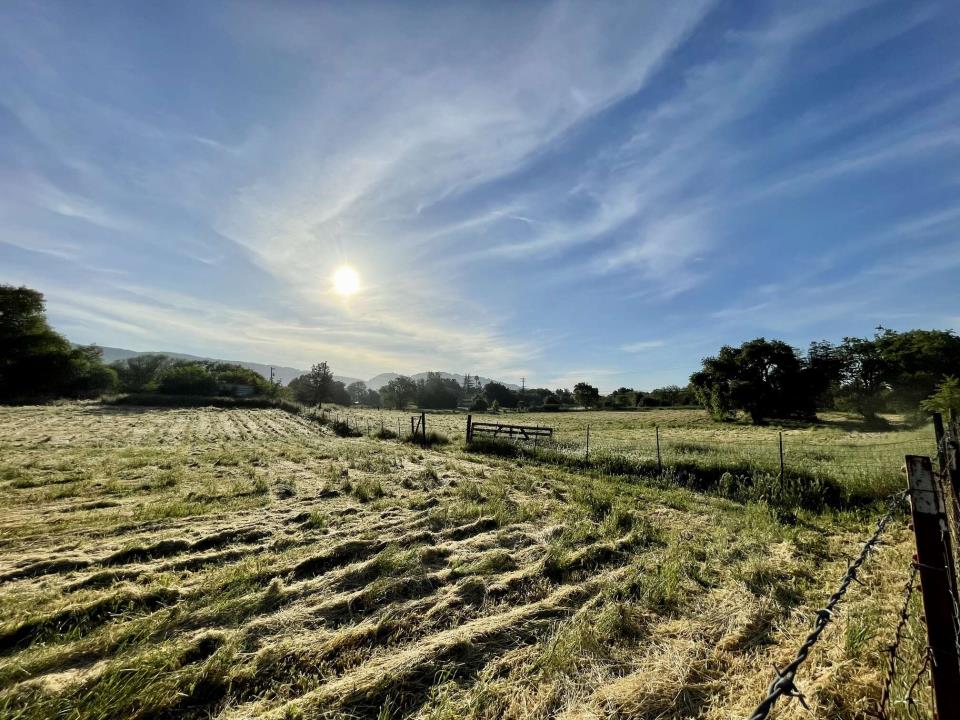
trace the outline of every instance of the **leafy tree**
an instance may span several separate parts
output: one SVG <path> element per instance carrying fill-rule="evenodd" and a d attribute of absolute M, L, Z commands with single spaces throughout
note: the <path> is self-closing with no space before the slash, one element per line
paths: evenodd
<path fill-rule="evenodd" d="M 381 395 L 375 390 L 371 389 L 367 389 L 362 402 L 365 405 L 369 407 L 375 407 L 379 408 L 381 405 Z"/>
<path fill-rule="evenodd" d="M 350 405 L 352 399 L 343 382 L 337 381 L 332 381 L 329 387 L 328 394 L 324 399 L 330 402 L 341 405 Z"/>
<path fill-rule="evenodd" d="M 43 294 L 29 288 L 0 285 L 0 401 L 40 400 L 57 397 L 92 397 L 115 388 L 117 383 L 116 372 L 102 364 L 100 350 L 94 346 L 73 348 L 68 341 L 49 327 L 45 315 Z"/>
<path fill-rule="evenodd" d="M 346 389 L 350 396 L 351 400 L 355 403 L 364 403 L 366 398 L 367 388 L 366 383 L 362 381 L 356 381 L 349 384 Z"/>
<path fill-rule="evenodd" d="M 839 387 L 835 393 L 835 403 L 838 408 L 858 413 L 868 420 L 875 420 L 877 416 L 885 407 L 889 394 L 889 368 L 876 341 L 863 338 L 847 337 L 836 350 L 841 363 L 841 378 Z"/>
<path fill-rule="evenodd" d="M 486 400 L 482 394 L 477 394 L 474 398 L 471 404 L 469 409 L 473 412 L 483 412 L 487 410 L 489 406 Z"/>
<path fill-rule="evenodd" d="M 830 408 L 835 407 L 845 377 L 846 361 L 840 349 L 825 340 L 810 342 L 806 357 L 809 374 L 816 393 L 816 408 Z"/>
<path fill-rule="evenodd" d="M 605 405 L 614 408 L 628 408 L 637 405 L 637 393 L 633 389 L 622 387 L 609 394 L 605 399 Z"/>
<path fill-rule="evenodd" d="M 600 397 L 599 390 L 595 387 L 585 382 L 581 382 L 574 385 L 573 396 L 577 404 L 586 408 L 597 407 L 600 402 Z"/>
<path fill-rule="evenodd" d="M 901 410 L 914 410 L 924 398 L 930 396 L 945 378 L 956 373 L 960 367 L 960 337 L 950 331 L 928 330 L 912 330 L 904 332 L 883 330 L 874 337 L 874 342 L 885 365 L 883 378 L 890 389 L 890 404 Z"/>
<path fill-rule="evenodd" d="M 547 388 L 527 388 L 525 394 L 525 398 L 528 406 L 532 408 L 537 407 L 542 407 L 546 402 L 549 397 L 553 396 L 553 391 Z"/>
<path fill-rule="evenodd" d="M 738 348 L 723 346 L 716 357 L 708 357 L 703 360 L 703 369 L 691 376 L 691 384 L 699 402 L 718 419 L 725 419 L 738 409 L 748 413 L 755 424 L 769 417 L 813 417 L 815 413 L 814 401 L 810 393 L 811 377 L 807 374 L 805 364 L 795 349 L 781 341 L 758 338 L 744 343 Z"/>
<path fill-rule="evenodd" d="M 942 381 L 931 395 L 921 403 L 922 409 L 928 412 L 941 412 L 953 418 L 960 413 L 960 380 L 955 376 L 949 376 Z"/>
<path fill-rule="evenodd" d="M 912 330 L 902 333 L 880 328 L 874 339 L 847 337 L 836 347 L 825 341 L 811 344 L 808 359 L 810 368 L 822 386 L 818 405 L 832 406 L 859 413 L 871 421 L 888 406 L 908 411 L 916 409 L 924 398 L 930 396 L 942 381 L 960 366 L 960 337 L 949 331 L 927 330 Z"/>
<path fill-rule="evenodd" d="M 218 391 L 222 394 L 229 395 L 236 392 L 233 386 L 246 386 L 252 388 L 254 394 L 261 396 L 272 396 L 276 391 L 276 387 L 256 371 L 246 368 L 234 363 L 211 361 L 201 361 L 200 364 L 206 367 L 215 378 L 219 386 Z"/>
<path fill-rule="evenodd" d="M 116 372 L 102 362 L 102 351 L 99 347 L 91 345 L 71 349 L 69 356 L 69 375 L 63 392 L 67 397 L 82 398 L 88 398 L 95 397 L 107 392 L 115 391 L 118 383 Z"/>
<path fill-rule="evenodd" d="M 490 404 L 497 402 L 497 407 L 514 408 L 518 405 L 519 398 L 518 394 L 501 383 L 490 381 L 484 388 L 484 396 Z"/>
<path fill-rule="evenodd" d="M 455 380 L 444 378 L 440 373 L 428 372 L 427 377 L 417 382 L 416 402 L 418 407 L 437 409 L 453 409 L 458 406 L 461 390 L 459 383 Z"/>
<path fill-rule="evenodd" d="M 117 361 L 111 364 L 119 379 L 119 389 L 124 392 L 135 393 L 152 391 L 157 388 L 161 372 L 174 362 L 168 356 L 160 354 L 145 354 Z"/>
<path fill-rule="evenodd" d="M 319 405 L 330 398 L 331 388 L 333 381 L 333 375 L 326 361 L 313 365 L 309 372 L 291 381 L 289 385 L 295 400 L 306 405 Z"/>
<path fill-rule="evenodd" d="M 410 378 L 406 376 L 399 376 L 388 382 L 380 391 L 382 401 L 385 405 L 398 409 L 402 409 L 415 400 L 418 388 L 416 383 Z"/>
<path fill-rule="evenodd" d="M 167 367 L 160 375 L 158 385 L 159 392 L 163 394 L 182 395 L 211 396 L 217 395 L 220 387 L 217 379 L 207 366 L 201 363 L 188 362 Z"/>
<path fill-rule="evenodd" d="M 642 406 L 665 407 L 692 405 L 699 403 L 691 386 L 680 387 L 676 385 L 669 385 L 664 387 L 654 389 L 646 393 L 637 393 L 637 404 Z"/>

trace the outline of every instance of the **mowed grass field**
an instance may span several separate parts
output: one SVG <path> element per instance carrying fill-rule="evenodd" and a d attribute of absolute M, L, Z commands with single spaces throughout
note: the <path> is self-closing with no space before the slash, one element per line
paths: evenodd
<path fill-rule="evenodd" d="M 774 665 L 787 665 L 877 519 L 878 508 L 786 513 L 681 489 L 552 465 L 466 453 L 460 440 L 463 415 L 430 416 L 429 423 L 455 441 L 431 450 L 371 437 L 341 438 L 317 423 L 276 410 L 150 409 L 77 404 L 0 409 L 0 716 L 7 718 L 727 718 L 748 715 L 765 693 Z M 797 680 L 817 717 L 865 718 L 876 706 L 913 546 L 904 516 L 898 516 L 801 671 Z M 839 419 L 833 426 L 786 431 L 804 434 L 836 476 L 849 482 L 894 484 L 905 443 L 924 444 L 921 432 L 862 433 Z M 593 435 L 635 444 L 656 425 L 692 446 L 772 430 L 716 425 L 695 411 L 522 416 L 525 423 L 591 423 Z M 836 458 L 850 447 L 882 444 L 872 450 L 890 461 L 867 472 L 846 467 Z M 380 415 L 341 410 L 363 429 L 378 429 Z M 810 717 L 796 701 L 781 702 L 774 717 Z M 901 701 L 919 666 L 898 676 L 894 696 Z M 919 658 L 920 633 L 912 627 L 906 653 Z"/>

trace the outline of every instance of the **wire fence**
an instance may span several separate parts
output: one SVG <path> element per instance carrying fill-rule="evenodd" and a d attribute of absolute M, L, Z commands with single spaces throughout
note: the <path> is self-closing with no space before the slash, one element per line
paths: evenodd
<path fill-rule="evenodd" d="M 793 660 L 782 670 L 775 668 L 776 674 L 768 689 L 768 693 L 754 711 L 748 720 L 765 720 L 780 697 L 798 698 L 805 709 L 809 709 L 804 695 L 796 683 L 796 675 L 801 665 L 808 657 L 810 651 L 834 616 L 835 609 L 846 594 L 851 584 L 857 580 L 857 576 L 863 564 L 874 549 L 879 544 L 881 535 L 888 524 L 899 511 L 906 493 L 900 492 L 891 500 L 889 510 L 878 522 L 874 533 L 865 543 L 857 557 L 849 566 L 841 581 L 837 590 L 832 594 L 823 608 L 817 611 L 813 629 L 800 647 Z"/>
<path fill-rule="evenodd" d="M 766 720 L 780 698 L 796 698 L 809 711 L 805 696 L 796 683 L 797 673 L 828 624 L 861 568 L 880 541 L 883 531 L 899 510 L 905 496 L 910 495 L 912 522 L 917 549 L 903 589 L 892 637 L 887 647 L 883 681 L 875 716 L 881 720 L 939 718 L 943 720 L 960 717 L 960 596 L 957 583 L 957 538 L 960 533 L 960 504 L 958 500 L 958 459 L 960 455 L 960 425 L 953 423 L 946 432 L 938 415 L 935 421 L 937 469 L 933 472 L 929 458 L 908 455 L 905 463 L 909 488 L 893 497 L 889 510 L 878 522 L 875 532 L 865 543 L 858 556 L 849 566 L 837 590 L 817 614 L 813 629 L 799 649 L 792 662 L 782 670 L 778 669 L 765 697 L 756 708 L 749 720 Z"/>
<path fill-rule="evenodd" d="M 828 479 L 839 482 L 849 490 L 880 498 L 903 486 L 900 472 L 905 454 L 933 454 L 937 448 L 928 430 L 907 430 L 868 432 L 812 428 L 785 429 L 704 423 L 682 426 L 673 424 L 651 425 L 641 413 L 590 413 L 589 420 L 578 413 L 475 415 L 477 421 L 552 427 L 552 437 L 526 440 L 515 436 L 509 441 L 538 450 L 551 450 L 567 457 L 589 459 L 620 458 L 638 464 L 654 465 L 666 469 L 692 465 L 702 469 L 721 472 L 730 469 L 746 472 Z M 329 410 L 329 417 L 341 419 L 364 434 L 373 435 L 382 427 L 408 436 L 410 412 L 340 408 Z M 454 442 L 466 441 L 467 415 L 457 412 L 426 413 L 427 427 Z"/>

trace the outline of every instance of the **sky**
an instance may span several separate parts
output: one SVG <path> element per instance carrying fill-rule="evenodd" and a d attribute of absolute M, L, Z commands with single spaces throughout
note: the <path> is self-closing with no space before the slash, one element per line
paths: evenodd
<path fill-rule="evenodd" d="M 307 367 L 325 359 L 338 374 L 366 378 L 380 372 L 463 371 L 552 389 L 587 380 L 605 390 L 684 384 L 704 356 L 754 337 L 780 338 L 803 349 L 811 340 L 871 335 L 878 324 L 892 329 L 960 327 L 960 12 L 955 2 L 586 2 L 54 2 L 6 0 L 0 6 L 0 283 L 25 284 L 45 293 L 50 324 L 74 341 Z M 331 276 L 345 264 L 358 273 L 360 291 L 347 297 L 334 292 Z"/>

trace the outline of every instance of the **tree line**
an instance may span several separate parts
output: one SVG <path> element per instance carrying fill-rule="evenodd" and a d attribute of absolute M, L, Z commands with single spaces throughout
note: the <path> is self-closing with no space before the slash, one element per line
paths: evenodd
<path fill-rule="evenodd" d="M 743 414 L 758 423 L 771 418 L 814 419 L 818 410 L 837 409 L 856 413 L 874 422 L 882 412 L 918 413 L 928 411 L 960 412 L 960 337 L 951 331 L 927 330 L 894 331 L 880 327 L 873 338 L 846 337 L 842 342 L 814 341 L 804 352 L 781 341 L 756 338 L 737 347 L 723 346 L 716 355 L 704 359 L 686 387 L 670 386 L 649 391 L 621 387 L 606 395 L 585 381 L 572 388 L 512 388 L 500 382 L 481 383 L 478 376 L 465 375 L 461 383 L 434 371 L 419 379 L 399 375 L 377 391 L 358 381 L 347 385 L 335 379 L 327 362 L 320 362 L 284 387 L 238 365 L 216 361 L 175 359 L 164 355 L 141 355 L 107 365 L 96 346 L 75 347 L 47 324 L 42 293 L 29 288 L 0 285 L 0 402 L 33 402 L 61 398 L 92 398 L 113 392 L 203 396 L 239 395 L 291 399 L 310 406 L 328 403 L 374 407 L 441 409 L 468 408 L 475 412 L 505 409 L 555 411 L 572 408 L 615 409 L 701 405 L 720 421 Z"/>
<path fill-rule="evenodd" d="M 699 403 L 717 419 L 728 419 L 741 412 L 757 423 L 770 418 L 814 419 L 818 410 L 835 409 L 856 413 L 869 421 L 876 421 L 881 412 L 918 413 L 922 411 L 960 411 L 960 384 L 955 376 L 960 368 L 960 338 L 951 331 L 913 330 L 902 332 L 879 328 L 873 338 L 847 337 L 837 345 L 825 340 L 812 342 L 805 353 L 781 341 L 759 338 L 748 341 L 737 347 L 723 346 L 716 355 L 702 359 L 702 369 L 691 376 L 690 386 Z"/>

